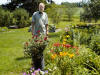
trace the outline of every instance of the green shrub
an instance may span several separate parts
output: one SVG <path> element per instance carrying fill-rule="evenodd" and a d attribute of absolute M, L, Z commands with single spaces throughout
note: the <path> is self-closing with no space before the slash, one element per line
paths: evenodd
<path fill-rule="evenodd" d="M 96 35 L 92 37 L 89 47 L 98 54 L 100 55 L 100 36 L 98 35 Z"/>
<path fill-rule="evenodd" d="M 4 15 L 3 23 L 6 27 L 10 27 L 8 26 L 12 25 L 12 21 L 13 17 L 12 13 L 9 11 L 5 11 L 6 13 Z"/>
<path fill-rule="evenodd" d="M 10 11 L 6 10 L 5 10 L 0 7 L 0 26 L 3 27 L 5 26 L 8 27 L 13 24 L 13 15 Z"/>
<path fill-rule="evenodd" d="M 0 32 L 4 32 L 8 31 L 8 28 L 6 27 L 0 27 Z"/>
<path fill-rule="evenodd" d="M 18 24 L 19 29 L 20 28 L 27 26 L 28 26 L 29 20 L 29 14 L 25 9 L 19 8 L 17 9 L 13 12 L 14 17 L 14 21 L 17 26 Z"/>
<path fill-rule="evenodd" d="M 3 21 L 5 13 L 5 12 L 0 6 L 0 26 L 3 26 Z"/>

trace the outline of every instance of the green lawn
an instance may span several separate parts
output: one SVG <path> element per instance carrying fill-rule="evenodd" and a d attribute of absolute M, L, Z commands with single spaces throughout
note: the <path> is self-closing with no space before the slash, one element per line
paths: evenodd
<path fill-rule="evenodd" d="M 22 29 L 11 30 L 8 32 L 0 32 L 0 75 L 20 75 L 17 73 L 20 73 L 24 71 L 24 69 L 28 68 L 27 69 L 30 67 L 30 59 L 24 59 L 23 50 L 23 45 L 25 41 L 29 41 L 28 40 L 31 36 L 31 34 L 26 31 L 28 31 L 27 28 Z"/>
<path fill-rule="evenodd" d="M 10 32 L 0 32 L 0 75 L 22 75 L 22 73 L 29 69 L 31 66 L 31 59 L 29 58 L 25 59 L 27 58 L 24 58 L 23 47 L 25 42 L 29 40 L 30 37 L 31 39 L 31 34 L 32 33 L 28 32 L 28 28 L 25 28 L 21 29 L 13 29 L 8 31 Z M 59 40 L 59 38 L 58 40 L 60 34 L 58 33 L 50 33 L 49 35 L 51 43 L 56 42 Z"/>

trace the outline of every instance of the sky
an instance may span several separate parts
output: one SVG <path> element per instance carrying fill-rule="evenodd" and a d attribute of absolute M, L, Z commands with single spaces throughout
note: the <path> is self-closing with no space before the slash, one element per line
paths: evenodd
<path fill-rule="evenodd" d="M 0 5 L 5 4 L 9 2 L 9 0 L 0 0 Z"/>
<path fill-rule="evenodd" d="M 67 2 L 65 1 L 70 2 L 79 2 L 83 0 L 52 0 L 57 4 L 61 4 L 61 2 Z M 5 4 L 9 2 L 11 0 L 0 0 L 0 5 L 3 4 Z"/>
<path fill-rule="evenodd" d="M 66 2 L 66 1 L 71 3 L 74 2 L 81 2 L 83 0 L 52 0 L 57 4 L 61 4 L 61 2 Z"/>

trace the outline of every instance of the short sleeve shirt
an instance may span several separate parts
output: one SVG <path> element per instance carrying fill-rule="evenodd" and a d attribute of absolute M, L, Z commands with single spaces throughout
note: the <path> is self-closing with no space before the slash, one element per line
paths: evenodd
<path fill-rule="evenodd" d="M 38 31 L 39 31 L 45 34 L 46 34 L 46 26 L 48 23 L 48 17 L 46 13 L 44 11 L 41 15 L 39 12 L 39 11 L 35 12 L 34 12 L 32 16 L 32 22 L 34 22 L 34 31 L 33 31 L 36 36 Z"/>

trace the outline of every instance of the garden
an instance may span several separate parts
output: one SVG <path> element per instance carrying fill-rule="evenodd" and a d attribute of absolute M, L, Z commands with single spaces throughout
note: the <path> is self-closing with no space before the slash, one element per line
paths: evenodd
<path fill-rule="evenodd" d="M 41 34 L 40 31 L 36 32 L 40 35 L 35 36 L 34 37 L 30 30 L 30 33 L 29 31 L 29 27 L 31 23 L 32 17 L 31 15 L 33 11 L 27 12 L 29 9 L 24 6 L 22 6 L 26 8 L 16 8 L 15 10 L 9 9 L 9 10 L 2 7 L 0 7 L 0 56 L 0 75 L 100 75 L 100 28 L 99 11 L 100 11 L 98 7 L 99 0 L 96 0 L 97 2 L 91 0 L 90 6 L 86 3 L 81 4 L 77 3 L 70 3 L 64 2 L 60 5 L 58 5 L 54 3 L 46 4 L 46 8 L 45 12 L 47 12 L 49 20 L 49 32 L 48 37 Z M 42 56 L 42 52 L 44 54 L 44 58 L 45 64 L 44 71 L 42 71 L 39 67 L 36 71 L 33 64 L 33 58 L 38 57 L 39 59 L 41 54 Z M 92 11 L 96 11 L 92 8 L 91 9 L 92 4 L 94 8 L 98 8 L 95 13 Z M 9 27 L 16 25 L 18 28 L 13 29 Z M 94 2 L 95 6 L 91 3 Z M 44 0 L 41 2 L 46 1 Z M 40 55 L 37 54 L 39 53 Z"/>

